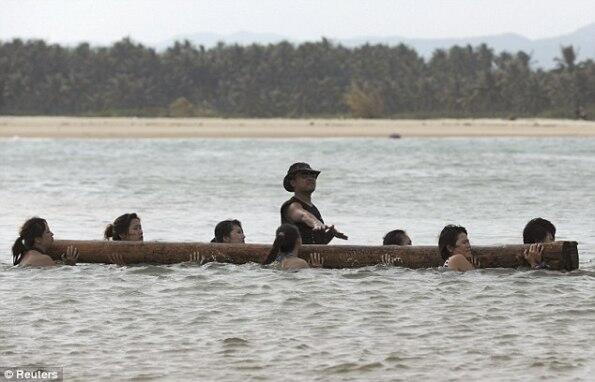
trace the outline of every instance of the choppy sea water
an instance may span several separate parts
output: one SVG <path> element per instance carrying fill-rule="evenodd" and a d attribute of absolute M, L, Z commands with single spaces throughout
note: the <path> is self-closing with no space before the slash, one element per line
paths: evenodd
<path fill-rule="evenodd" d="M 191 379 L 224 381 L 323 380 L 589 380 L 595 366 L 595 139 L 471 139 L 452 139 L 198 140 L 90 140 L 2 139 L 0 148 L 0 366 L 31 365 L 63 366 L 66 380 L 176 380 Z M 248 242 L 271 242 L 279 219 L 279 205 L 290 196 L 280 185 L 288 165 L 303 160 L 322 170 L 314 200 L 326 219 L 350 236 L 350 244 L 378 244 L 387 230 L 404 227 L 416 244 L 435 244 L 442 225 L 453 222 L 467 226 L 472 244 L 519 244 L 524 223 L 539 215 L 555 222 L 558 239 L 579 241 L 580 270 L 571 273 L 507 270 L 482 270 L 461 274 L 435 269 L 422 270 L 376 267 L 348 270 L 308 270 L 291 273 L 256 265 L 144 266 L 83 265 L 50 269 L 20 269 L 11 267 L 10 247 L 22 222 L 31 215 L 46 217 L 57 239 L 100 239 L 105 225 L 122 213 L 135 211 L 141 216 L 146 240 L 210 241 L 215 223 L 228 217 L 242 220 Z"/>

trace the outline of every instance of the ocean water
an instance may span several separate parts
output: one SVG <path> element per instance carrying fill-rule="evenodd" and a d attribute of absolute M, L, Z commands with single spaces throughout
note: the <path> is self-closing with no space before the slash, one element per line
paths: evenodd
<path fill-rule="evenodd" d="M 482 139 L 362 139 L 284 140 L 264 139 L 122 140 L 18 139 L 0 139 L 0 366 L 34 365 L 63 366 L 66 380 L 211 380 L 215 381 L 506 380 L 590 380 L 595 369 L 595 139 L 546 138 Z M 441 228 L 450 222 L 466 226 L 472 245 L 521 243 L 524 224 L 536 215 L 548 218 L 558 227 L 557 239 L 579 242 L 580 270 L 568 273 L 502 269 L 479 270 L 463 274 L 435 269 L 413 270 L 382 266 L 348 270 L 315 269 L 291 273 L 250 264 L 241 266 L 223 264 L 158 266 L 82 265 L 49 269 L 22 269 L 11 267 L 10 248 L 23 221 L 34 215 L 46 218 L 57 239 L 101 239 L 104 226 L 124 212 L 137 212 L 142 218 L 145 240 L 209 241 L 216 223 L 227 218 L 241 219 L 249 243 L 271 242 L 279 222 L 279 206 L 290 196 L 281 185 L 289 164 L 303 160 L 322 171 L 314 198 L 326 221 L 349 235 L 349 244 L 379 244 L 387 230 L 405 228 L 416 245 L 435 244 Z"/>

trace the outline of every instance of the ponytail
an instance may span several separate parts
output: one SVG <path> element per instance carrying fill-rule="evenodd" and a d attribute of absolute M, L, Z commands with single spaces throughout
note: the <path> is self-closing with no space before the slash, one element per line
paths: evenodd
<path fill-rule="evenodd" d="M 104 239 L 107 240 L 114 237 L 114 228 L 113 224 L 109 224 L 106 228 L 104 232 Z M 116 240 L 115 238 L 114 240 Z"/>
<path fill-rule="evenodd" d="M 266 265 L 272 263 L 280 253 L 287 253 L 291 252 L 295 249 L 297 242 L 300 237 L 300 233 L 298 229 L 295 225 L 285 223 L 280 226 L 279 227 L 276 232 L 276 237 L 271 249 L 269 253 L 261 259 L 261 264 Z"/>
<path fill-rule="evenodd" d="M 15 241 L 12 247 L 13 261 L 13 265 L 18 265 L 21 261 L 26 252 L 34 248 L 36 238 L 43 236 L 46 228 L 46 220 L 38 217 L 34 217 L 27 220 L 22 226 L 19 232 L 19 236 Z"/>
<path fill-rule="evenodd" d="M 13 259 L 13 263 L 14 265 L 18 265 L 22 259 L 22 258 L 25 252 L 26 254 L 27 249 L 24 244 L 23 242 L 23 238 L 19 236 L 15 241 L 12 247 Z"/>
<path fill-rule="evenodd" d="M 278 255 L 280 251 L 281 245 L 282 240 L 285 238 L 285 234 L 282 232 L 278 232 L 275 239 L 271 249 L 267 255 L 263 256 L 261 263 L 263 265 L 267 265 L 271 263 L 275 260 Z"/>

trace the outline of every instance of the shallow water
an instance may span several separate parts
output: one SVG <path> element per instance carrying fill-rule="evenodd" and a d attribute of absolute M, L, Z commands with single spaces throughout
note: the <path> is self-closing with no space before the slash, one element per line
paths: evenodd
<path fill-rule="evenodd" d="M 567 139 L 447 139 L 213 140 L 0 140 L 0 318 L 0 366 L 32 364 L 63 365 L 66 380 L 161 379 L 242 380 L 464 380 L 587 380 L 595 367 L 595 140 Z M 9 248 L 21 223 L 32 215 L 46 216 L 57 239 L 99 239 L 105 225 L 121 213 L 135 211 L 142 216 L 146 240 L 209 241 L 216 221 L 236 217 L 243 222 L 248 242 L 270 242 L 279 220 L 278 206 L 289 197 L 280 184 L 289 164 L 303 159 L 322 171 L 314 199 L 326 220 L 350 235 L 350 244 L 378 244 L 387 230 L 407 228 L 415 244 L 433 244 L 444 223 L 465 224 L 473 244 L 520 243 L 522 227 L 531 217 L 544 216 L 557 224 L 557 239 L 579 241 L 580 270 L 570 273 L 506 270 L 481 270 L 463 274 L 433 269 L 423 270 L 377 267 L 348 270 L 309 270 L 293 273 L 253 265 L 143 266 L 84 265 L 51 269 L 17 269 L 10 266 Z"/>

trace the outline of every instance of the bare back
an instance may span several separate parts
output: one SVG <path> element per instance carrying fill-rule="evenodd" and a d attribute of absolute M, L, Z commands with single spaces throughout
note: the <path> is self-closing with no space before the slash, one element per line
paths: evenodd
<path fill-rule="evenodd" d="M 304 260 L 296 256 L 291 256 L 282 260 L 280 264 L 281 268 L 286 270 L 293 269 L 299 269 L 308 268 L 310 267 L 308 263 Z"/>
<path fill-rule="evenodd" d="M 28 250 L 25 254 L 19 264 L 19 266 L 55 266 L 56 264 L 53 259 L 49 256 L 35 250 Z"/>

